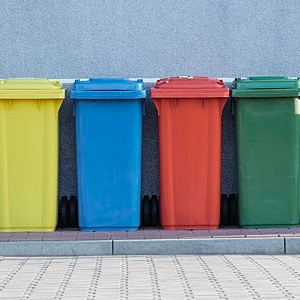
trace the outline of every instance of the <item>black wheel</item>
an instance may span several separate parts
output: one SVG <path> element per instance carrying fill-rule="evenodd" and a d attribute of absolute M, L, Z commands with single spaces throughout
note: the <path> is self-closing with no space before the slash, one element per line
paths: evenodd
<path fill-rule="evenodd" d="M 230 212 L 230 225 L 236 226 L 237 224 L 237 198 L 235 194 L 230 194 L 229 196 Z"/>
<path fill-rule="evenodd" d="M 220 218 L 221 220 L 220 222 L 222 226 L 227 226 L 229 222 L 229 209 L 228 205 L 229 200 L 227 195 L 226 194 L 222 194 L 221 197 L 221 214 Z"/>
<path fill-rule="evenodd" d="M 59 222 L 59 227 L 62 228 L 66 228 L 68 225 L 68 198 L 65 196 L 64 195 L 61 199 L 60 204 Z"/>
<path fill-rule="evenodd" d="M 150 226 L 151 219 L 150 217 L 151 209 L 151 205 L 149 196 L 144 196 L 142 206 L 142 225 L 145 227 Z"/>
<path fill-rule="evenodd" d="M 78 211 L 77 200 L 75 196 L 71 196 L 69 202 L 69 223 L 70 227 L 78 227 Z"/>
<path fill-rule="evenodd" d="M 155 227 L 159 226 L 159 208 L 159 204 L 158 197 L 156 195 L 152 195 L 151 200 L 151 226 Z"/>

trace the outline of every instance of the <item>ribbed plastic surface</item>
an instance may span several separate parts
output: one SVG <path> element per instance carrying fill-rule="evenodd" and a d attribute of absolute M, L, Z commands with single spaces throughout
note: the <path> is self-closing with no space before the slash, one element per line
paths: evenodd
<path fill-rule="evenodd" d="M 159 116 L 160 177 L 160 189 L 161 221 L 164 229 L 207 229 L 219 227 L 220 209 L 221 146 L 221 121 L 222 111 L 229 94 L 229 90 L 224 85 L 221 80 L 202 77 L 194 78 L 173 78 L 159 80 L 151 91 L 151 95 L 157 108 Z"/>

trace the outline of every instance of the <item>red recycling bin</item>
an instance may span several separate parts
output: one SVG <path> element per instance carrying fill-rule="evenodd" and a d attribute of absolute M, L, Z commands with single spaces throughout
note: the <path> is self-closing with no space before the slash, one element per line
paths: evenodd
<path fill-rule="evenodd" d="M 223 81 L 214 78 L 200 77 L 173 77 L 158 80 L 151 90 L 151 96 L 158 111 L 159 121 L 160 180 L 160 201 L 161 221 L 163 229 L 213 229 L 218 228 L 220 220 L 220 188 L 221 166 L 221 118 L 223 108 L 229 95 L 229 89 L 225 87 Z"/>

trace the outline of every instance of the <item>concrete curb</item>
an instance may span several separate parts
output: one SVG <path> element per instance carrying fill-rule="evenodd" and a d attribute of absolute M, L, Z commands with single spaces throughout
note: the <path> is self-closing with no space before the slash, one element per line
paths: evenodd
<path fill-rule="evenodd" d="M 13 242 L 0 242 L 0 256 L 83 256 L 106 255 L 112 255 L 112 241 L 108 240 L 99 240 L 95 241 L 35 241 Z"/>
<path fill-rule="evenodd" d="M 114 255 L 177 255 L 210 254 L 265 254 L 272 255 L 285 254 L 284 239 L 279 237 L 277 238 L 231 238 L 209 239 L 187 239 L 177 240 L 173 239 L 165 240 L 115 240 L 113 243 L 113 251 Z"/>
<path fill-rule="evenodd" d="M 285 240 L 285 253 L 288 254 L 300 254 L 300 237 L 286 237 Z"/>
<path fill-rule="evenodd" d="M 165 239 L 131 240 L 97 240 L 89 241 L 85 240 L 77 241 L 30 241 L 8 242 L 0 242 L 0 256 L 84 256 L 107 255 L 179 255 L 220 254 L 269 255 L 294 254 L 300 254 L 300 238 L 267 237 L 265 238 L 225 238 L 203 239 Z"/>

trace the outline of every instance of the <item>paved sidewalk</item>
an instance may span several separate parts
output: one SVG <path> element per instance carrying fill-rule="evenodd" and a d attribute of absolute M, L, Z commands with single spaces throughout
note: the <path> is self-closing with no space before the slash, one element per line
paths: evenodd
<path fill-rule="evenodd" d="M 135 231 L 110 231 L 88 232 L 80 231 L 77 229 L 70 229 L 58 230 L 54 232 L 12 232 L 10 233 L 0 232 L 0 241 L 4 242 L 21 241 L 72 241 L 81 240 L 79 241 L 88 240 L 112 240 L 161 239 L 202 239 L 209 238 L 207 239 L 220 238 L 256 238 L 279 237 L 300 237 L 300 227 L 294 228 L 281 228 L 259 229 L 222 228 L 215 230 L 165 230 L 153 228 L 154 229 L 142 229 Z"/>
<path fill-rule="evenodd" d="M 155 228 L 135 231 L 84 232 L 74 229 L 59 230 L 54 232 L 24 232 L 0 233 L 0 256 L 58 256 L 83 255 L 87 256 L 98 255 L 184 255 L 188 254 L 192 255 L 211 254 L 243 254 L 247 255 L 258 254 L 276 255 L 283 254 L 300 254 L 300 227 L 295 228 L 277 229 L 250 229 L 226 228 L 215 230 L 163 230 Z"/>
<path fill-rule="evenodd" d="M 0 258 L 0 299 L 102 299 L 112 300 L 138 299 L 170 300 L 215 299 L 300 299 L 300 256 L 287 256 L 107 256 L 85 257 L 46 257 Z"/>

